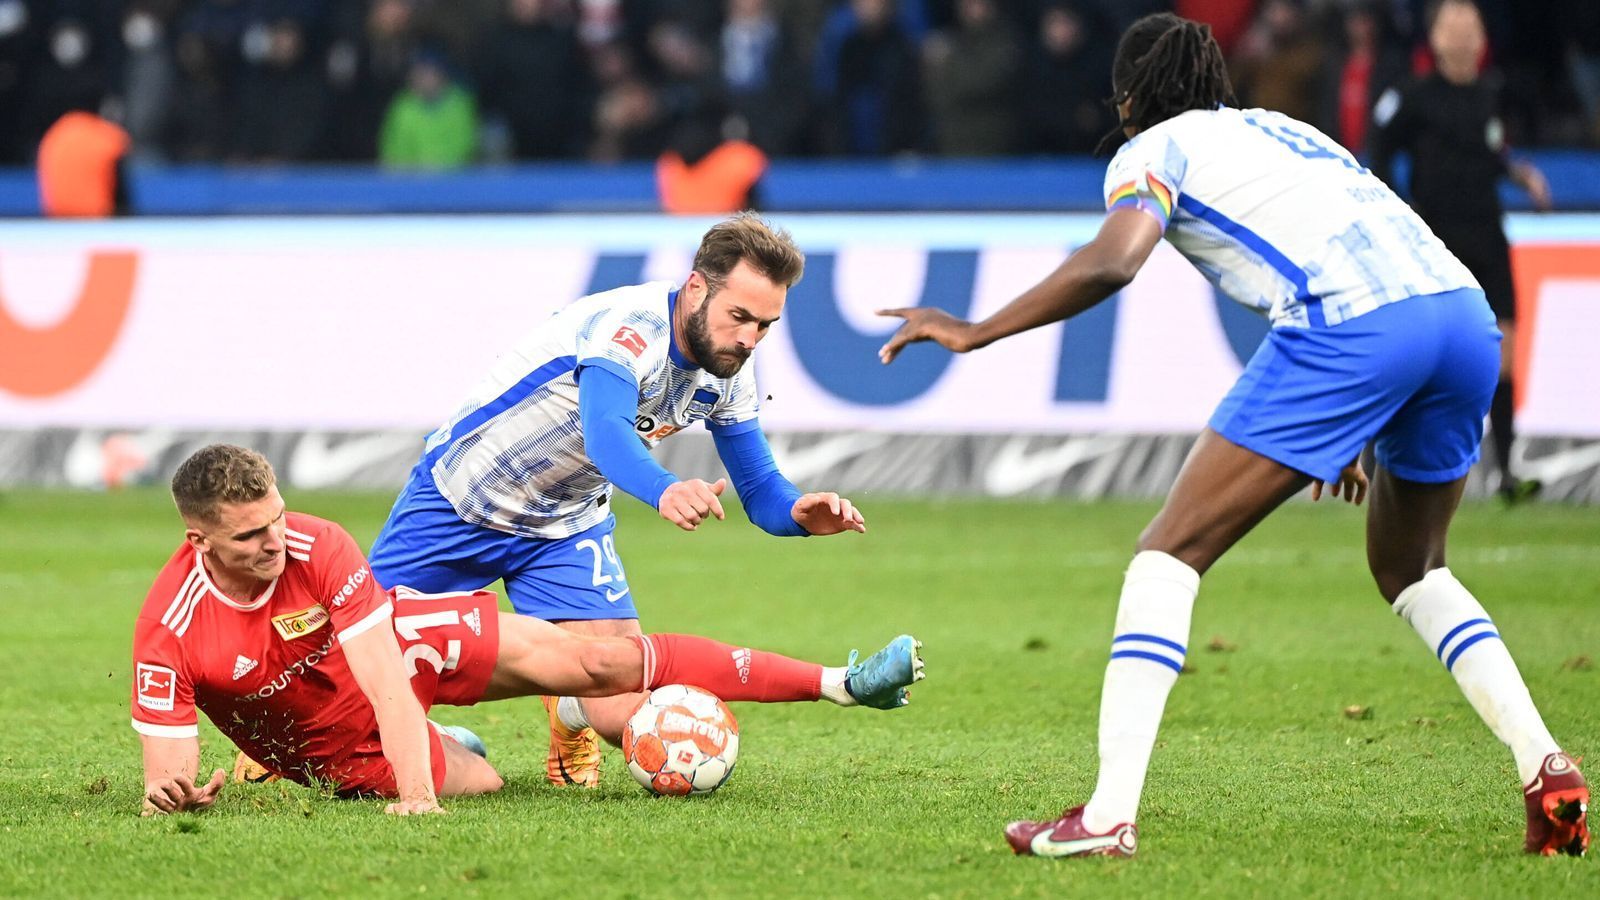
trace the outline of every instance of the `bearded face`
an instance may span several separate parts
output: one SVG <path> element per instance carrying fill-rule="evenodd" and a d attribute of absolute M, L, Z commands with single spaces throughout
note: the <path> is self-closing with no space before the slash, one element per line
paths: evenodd
<path fill-rule="evenodd" d="M 716 293 L 708 293 L 706 298 L 688 319 L 685 337 L 692 357 L 706 371 L 718 378 L 730 378 L 737 374 L 749 358 L 752 351 L 735 343 L 719 345 L 713 335 L 710 320 L 713 301 Z"/>

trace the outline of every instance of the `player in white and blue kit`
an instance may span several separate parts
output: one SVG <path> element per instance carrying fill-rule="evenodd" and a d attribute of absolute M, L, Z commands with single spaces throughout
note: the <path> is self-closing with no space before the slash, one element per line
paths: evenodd
<path fill-rule="evenodd" d="M 983 322 L 967 323 L 931 308 L 884 311 L 907 320 L 880 353 L 887 364 L 909 342 L 931 340 L 960 353 L 1083 312 L 1130 282 L 1163 236 L 1223 292 L 1269 317 L 1273 328 L 1191 451 L 1162 510 L 1141 536 L 1122 590 L 1101 701 L 1099 779 L 1091 800 L 1051 821 L 1011 823 L 1005 834 L 1015 852 L 1047 856 L 1132 855 L 1138 845 L 1134 819 L 1166 697 L 1183 666 L 1192 609 L 1202 574 L 1257 523 L 1309 483 L 1359 504 L 1368 491 L 1357 457 L 1369 440 L 1377 445 L 1367 529 L 1368 564 L 1382 594 L 1434 651 L 1495 735 L 1510 746 L 1524 785 L 1529 852 L 1581 854 L 1588 844 L 1585 780 L 1549 734 L 1487 612 L 1445 566 L 1446 534 L 1477 451 L 1499 368 L 1499 332 L 1479 285 L 1412 211 L 1355 160 L 1316 129 L 1278 113 L 1236 109 L 1220 51 L 1206 26 L 1161 13 L 1134 22 L 1119 43 L 1113 74 L 1121 126 L 1106 143 L 1127 141 L 1110 163 L 1105 184 L 1108 213 L 1099 234 L 1046 279 Z"/>
<path fill-rule="evenodd" d="M 369 557 L 377 581 L 429 593 L 475 590 L 502 578 L 514 609 L 588 635 L 623 636 L 641 634 L 628 580 L 613 541 L 612 485 L 655 508 L 663 518 L 691 532 L 709 517 L 724 518 L 720 497 L 727 483 L 679 478 L 654 461 L 647 450 L 675 432 L 704 422 L 751 521 L 773 535 L 800 536 L 866 531 L 861 511 L 835 493 L 802 493 L 779 472 L 759 424 L 756 383 L 745 362 L 779 316 L 805 261 L 788 234 L 747 213 L 710 228 L 681 287 L 663 281 L 626 287 L 583 298 L 558 312 L 506 352 L 446 423 L 430 436 Z M 553 729 L 547 775 L 556 784 L 596 785 L 600 756 L 594 730 L 614 740 L 641 697 L 637 694 L 608 698 L 546 700 Z M 907 703 L 906 687 L 922 676 L 916 641 L 904 634 L 870 659 L 823 671 L 822 696 L 843 704 L 893 708 Z M 727 665 L 744 665 L 736 653 Z"/>

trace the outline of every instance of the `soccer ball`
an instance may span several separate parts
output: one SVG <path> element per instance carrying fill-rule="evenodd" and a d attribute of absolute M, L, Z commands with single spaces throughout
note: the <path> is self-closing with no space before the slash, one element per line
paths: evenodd
<path fill-rule="evenodd" d="M 685 685 L 664 685 L 650 692 L 625 725 L 621 745 L 631 773 L 647 790 L 658 795 L 682 796 L 711 793 L 724 784 L 734 769 L 739 747 L 738 723 L 721 699 L 702 689 Z"/>

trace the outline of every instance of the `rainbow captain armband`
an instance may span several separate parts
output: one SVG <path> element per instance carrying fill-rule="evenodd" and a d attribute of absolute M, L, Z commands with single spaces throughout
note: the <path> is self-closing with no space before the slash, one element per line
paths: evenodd
<path fill-rule="evenodd" d="M 1121 185 L 1111 191 L 1107 199 L 1107 213 L 1122 208 L 1133 208 L 1143 210 L 1156 218 L 1164 232 L 1172 212 L 1174 196 L 1174 191 L 1159 179 L 1145 171 L 1136 179 Z"/>

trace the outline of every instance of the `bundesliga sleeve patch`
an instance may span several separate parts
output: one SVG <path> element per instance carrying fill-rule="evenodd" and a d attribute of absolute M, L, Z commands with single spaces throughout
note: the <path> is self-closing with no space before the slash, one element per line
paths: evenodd
<path fill-rule="evenodd" d="M 631 353 L 636 358 L 641 357 L 647 345 L 646 339 L 630 326 L 623 326 L 612 336 L 612 342 L 620 345 Z"/>
<path fill-rule="evenodd" d="M 149 709 L 159 711 L 170 711 L 174 710 L 176 676 L 174 670 L 164 666 L 142 663 L 137 663 L 136 668 L 137 703 Z"/>

